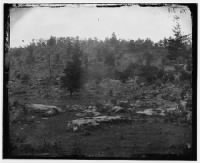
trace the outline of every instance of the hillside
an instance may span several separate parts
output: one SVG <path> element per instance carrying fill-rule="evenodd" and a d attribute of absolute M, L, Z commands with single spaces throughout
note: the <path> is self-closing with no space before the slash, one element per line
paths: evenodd
<path fill-rule="evenodd" d="M 115 70 L 123 71 L 131 64 L 147 65 L 147 64 L 161 69 L 163 65 L 163 60 L 167 60 L 166 56 L 168 52 L 164 47 L 155 47 L 152 42 L 149 46 L 151 47 L 146 47 L 145 42 L 141 45 L 132 50 L 128 41 L 114 40 L 114 44 L 112 38 L 109 40 L 103 41 L 93 40 L 80 40 L 80 44 L 82 52 L 82 61 L 83 67 L 87 68 L 88 74 L 90 74 L 89 78 L 95 78 L 93 71 L 96 70 L 99 77 L 105 77 L 105 76 L 113 78 L 113 74 Z M 26 47 L 16 48 L 10 49 L 9 54 L 6 55 L 9 61 L 10 69 L 10 80 L 19 80 L 19 75 L 24 76 L 22 75 L 29 76 L 30 80 L 44 79 L 49 76 L 49 69 L 51 69 L 51 75 L 54 79 L 62 74 L 64 69 L 68 62 L 70 57 L 70 49 L 75 41 L 75 38 L 55 38 L 53 37 L 45 42 L 39 42 L 33 43 Z M 113 73 L 108 76 L 107 72 L 111 70 Z M 97 71 L 101 70 L 101 72 Z"/>
<path fill-rule="evenodd" d="M 8 54 L 6 54 L 6 63 L 9 68 L 8 93 L 8 109 L 9 113 L 10 141 L 8 145 L 10 152 L 10 156 L 14 158 L 19 157 L 25 158 L 29 157 L 84 158 L 101 158 L 139 159 L 143 158 L 148 159 L 190 159 L 192 152 L 193 143 L 192 138 L 192 88 L 191 49 L 184 49 L 184 53 L 178 51 L 178 56 L 168 57 L 171 53 L 168 46 L 161 44 L 159 45 L 148 40 L 139 40 L 133 41 L 118 40 L 114 35 L 109 39 L 101 41 L 95 39 L 81 40 L 77 38 L 58 38 L 52 37 L 48 40 L 44 42 L 34 42 L 25 47 L 11 48 Z"/>

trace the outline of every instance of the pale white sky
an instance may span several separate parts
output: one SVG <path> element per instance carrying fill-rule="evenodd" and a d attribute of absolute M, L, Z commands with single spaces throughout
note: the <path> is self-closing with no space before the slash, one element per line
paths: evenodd
<path fill-rule="evenodd" d="M 119 39 L 133 39 L 135 40 L 139 38 L 144 39 L 148 37 L 154 41 L 159 41 L 159 40 L 173 35 L 172 29 L 175 24 L 172 16 L 176 15 L 180 16 L 180 23 L 182 30 L 183 34 L 188 34 L 192 33 L 192 27 L 190 11 L 186 9 L 186 13 L 181 13 L 178 8 L 175 13 L 169 12 L 167 7 L 140 7 L 135 5 L 130 7 L 110 8 L 98 8 L 90 6 L 71 6 L 59 8 L 40 7 L 28 8 L 12 8 L 10 16 L 10 47 L 22 46 L 29 43 L 33 39 L 47 39 L 51 36 L 61 37 L 74 36 L 78 36 L 81 38 L 97 37 L 99 39 L 103 39 L 106 37 L 110 37 L 114 31 Z"/>

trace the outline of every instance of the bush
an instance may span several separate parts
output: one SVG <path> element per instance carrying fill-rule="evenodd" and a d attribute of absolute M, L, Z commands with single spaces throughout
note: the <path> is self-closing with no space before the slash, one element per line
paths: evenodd
<path fill-rule="evenodd" d="M 136 68 L 137 70 L 140 66 L 136 64 L 134 64 L 133 63 L 129 65 L 123 72 L 115 71 L 115 79 L 119 80 L 124 83 L 129 79 L 129 78 L 134 77 L 135 72 Z"/>
<path fill-rule="evenodd" d="M 158 75 L 161 75 L 159 73 L 159 69 L 155 67 L 151 66 L 143 66 L 142 65 L 141 70 L 140 76 L 144 77 L 146 81 L 146 82 L 151 83 L 157 79 Z"/>
<path fill-rule="evenodd" d="M 182 71 L 181 74 L 180 80 L 183 81 L 191 81 L 192 79 L 192 74 L 190 73 L 188 73 L 184 71 Z"/>
<path fill-rule="evenodd" d="M 30 76 L 27 74 L 25 74 L 21 76 L 21 80 L 26 83 L 28 82 L 29 79 L 30 81 Z"/>
<path fill-rule="evenodd" d="M 124 72 L 116 72 L 117 76 L 117 80 L 118 79 L 123 83 L 125 83 L 128 79 L 130 75 L 130 71 L 129 73 L 126 69 Z"/>
<path fill-rule="evenodd" d="M 164 83 L 169 82 L 173 82 L 174 80 L 174 74 L 171 72 L 166 72 L 163 76 L 163 81 Z"/>

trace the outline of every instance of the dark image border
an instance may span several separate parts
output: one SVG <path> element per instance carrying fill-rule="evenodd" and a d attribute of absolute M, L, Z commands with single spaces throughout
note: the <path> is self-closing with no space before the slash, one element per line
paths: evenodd
<path fill-rule="evenodd" d="M 192 88 L 192 104 L 193 110 L 192 115 L 193 119 L 192 124 L 192 152 L 184 155 L 163 155 L 157 154 L 155 155 L 145 154 L 145 157 L 139 155 L 135 155 L 135 157 L 125 158 L 108 157 L 104 158 L 100 157 L 101 158 L 95 157 L 79 157 L 81 158 L 73 157 L 58 157 L 54 158 L 50 157 L 26 156 L 12 156 L 10 153 L 10 148 L 11 148 L 9 140 L 9 123 L 8 100 L 8 91 L 7 84 L 9 80 L 9 65 L 7 61 L 6 63 L 5 57 L 8 52 L 9 48 L 10 24 L 10 15 L 9 10 L 13 7 L 22 7 L 21 4 L 8 4 L 4 3 L 4 29 L 3 48 L 4 46 L 3 53 L 3 91 L 3 159 L 73 159 L 80 160 L 78 159 L 91 160 L 197 160 L 197 44 L 197 22 L 198 18 L 197 14 L 198 8 L 198 3 L 182 4 L 177 4 L 180 5 L 188 6 L 191 12 L 192 16 L 192 55 L 193 59 Z M 106 3 L 97 3 L 95 7 L 117 7 L 134 5 L 138 5 L 138 4 L 134 4 L 110 3 L 112 4 Z M 140 6 L 144 7 L 149 6 L 155 6 L 153 7 L 168 5 L 166 4 L 158 4 L 154 5 L 150 4 L 139 4 Z M 77 5 L 86 4 L 92 4 L 90 3 L 69 3 L 72 4 L 79 4 Z M 59 5 L 67 5 L 67 3 L 59 3 Z"/>

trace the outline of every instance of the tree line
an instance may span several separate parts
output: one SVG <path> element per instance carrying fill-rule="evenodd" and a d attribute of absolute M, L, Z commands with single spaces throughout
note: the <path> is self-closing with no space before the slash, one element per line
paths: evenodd
<path fill-rule="evenodd" d="M 98 40 L 97 38 L 91 39 L 92 38 L 82 40 L 77 37 L 63 37 L 57 38 L 52 36 L 47 40 L 42 40 L 34 41 L 25 47 L 11 48 L 7 57 L 9 58 L 11 69 L 13 69 L 13 79 L 26 80 L 29 78 L 33 78 L 34 74 L 39 74 L 40 72 L 34 70 L 39 67 L 43 67 L 43 73 L 45 70 L 45 78 L 51 83 L 58 76 L 60 76 L 61 82 L 61 87 L 66 88 L 70 91 L 71 95 L 75 91 L 81 88 L 81 84 L 90 79 L 91 78 L 99 79 L 106 77 L 121 79 L 124 83 L 131 75 L 132 70 L 136 69 L 142 65 L 142 60 L 147 60 L 141 69 L 142 73 L 148 75 L 148 70 L 154 71 L 150 63 L 153 58 L 154 53 L 160 53 L 161 56 L 170 63 L 175 63 L 191 65 L 192 55 L 192 47 L 191 40 L 189 35 L 183 35 L 179 24 L 178 22 L 173 29 L 174 37 L 165 38 L 155 43 L 149 38 L 145 39 L 129 40 L 118 39 L 114 32 L 111 37 L 104 40 Z M 124 53 L 135 54 L 142 54 L 141 63 L 130 64 L 126 69 L 121 72 L 117 70 L 117 62 L 122 58 Z M 102 65 L 102 68 L 96 68 L 97 65 Z M 104 72 L 100 72 L 104 70 Z"/>

